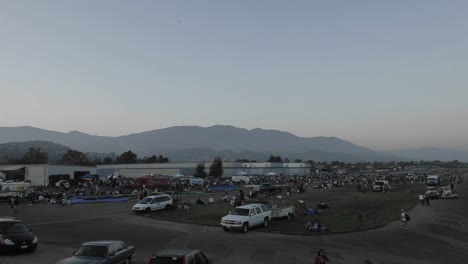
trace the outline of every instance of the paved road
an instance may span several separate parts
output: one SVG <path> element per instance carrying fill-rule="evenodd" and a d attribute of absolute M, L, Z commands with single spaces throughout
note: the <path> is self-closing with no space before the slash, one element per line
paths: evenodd
<path fill-rule="evenodd" d="M 367 260 L 374 264 L 437 264 L 461 264 L 468 263 L 468 211 L 464 197 L 468 197 L 468 187 L 466 181 L 463 186 L 457 186 L 457 191 L 461 197 L 457 200 L 448 200 L 432 201 L 430 208 L 418 206 L 410 212 L 412 218 L 408 230 L 400 230 L 398 221 L 383 228 L 370 231 L 344 234 L 309 236 L 300 236 L 273 234 L 261 232 L 250 232 L 246 234 L 234 232 L 225 233 L 219 228 L 175 223 L 155 220 L 145 216 L 137 216 L 130 212 L 131 203 L 80 205 L 64 208 L 47 205 L 38 205 L 22 208 L 18 218 L 23 219 L 29 223 L 40 240 L 40 245 L 35 253 L 0 256 L 0 264 L 53 263 L 70 255 L 72 250 L 84 241 L 100 239 L 119 239 L 135 246 L 137 253 L 133 263 L 142 264 L 154 252 L 164 248 L 196 248 L 204 250 L 217 263 L 233 264 L 238 263 L 312 263 L 314 256 L 319 248 L 325 248 L 331 259 L 331 263 L 363 263 Z M 0 204 L 0 215 L 7 215 L 7 205 Z"/>

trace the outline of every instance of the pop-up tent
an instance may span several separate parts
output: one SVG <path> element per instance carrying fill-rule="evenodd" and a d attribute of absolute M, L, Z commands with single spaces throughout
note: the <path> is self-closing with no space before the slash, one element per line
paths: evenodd
<path fill-rule="evenodd" d="M 90 174 L 91 173 L 86 173 L 85 175 L 78 177 L 81 179 L 93 179 L 96 177 Z"/>
<path fill-rule="evenodd" d="M 265 175 L 267 176 L 278 176 L 278 174 L 274 172 L 270 172 Z"/>
<path fill-rule="evenodd" d="M 236 173 L 236 176 L 248 176 L 248 173 L 247 173 L 243 171 Z"/>

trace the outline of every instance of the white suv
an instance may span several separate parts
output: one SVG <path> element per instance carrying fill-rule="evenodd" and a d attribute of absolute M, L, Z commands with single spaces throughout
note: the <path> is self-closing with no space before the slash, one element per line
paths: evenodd
<path fill-rule="evenodd" d="M 262 225 L 265 227 L 267 227 L 271 218 L 271 209 L 269 206 L 262 204 L 251 204 L 237 207 L 231 212 L 225 216 L 221 220 L 221 225 L 226 232 L 232 229 L 241 229 L 244 233 L 248 231 L 249 228 L 256 226 Z"/>
<path fill-rule="evenodd" d="M 143 199 L 133 206 L 132 210 L 136 213 L 142 212 L 146 212 L 148 213 L 152 211 L 171 208 L 173 205 L 173 200 L 169 195 L 165 194 L 162 194 L 158 195 L 148 196 Z"/>

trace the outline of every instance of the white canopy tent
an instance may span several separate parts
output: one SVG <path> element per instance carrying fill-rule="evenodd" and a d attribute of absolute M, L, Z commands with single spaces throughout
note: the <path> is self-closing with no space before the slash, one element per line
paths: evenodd
<path fill-rule="evenodd" d="M 278 174 L 274 172 L 270 172 L 265 175 L 267 176 L 278 176 Z"/>

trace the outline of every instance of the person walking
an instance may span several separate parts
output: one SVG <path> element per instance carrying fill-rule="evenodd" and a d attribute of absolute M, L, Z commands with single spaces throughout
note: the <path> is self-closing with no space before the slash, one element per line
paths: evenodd
<path fill-rule="evenodd" d="M 401 213 L 400 218 L 402 224 L 401 225 L 401 229 L 405 229 L 405 230 L 409 229 L 407 227 L 407 223 L 409 219 L 409 217 L 406 213 L 404 209 L 401 209 Z"/>
<path fill-rule="evenodd" d="M 430 206 L 430 199 L 428 194 L 425 194 L 424 196 L 426 205 L 429 206 Z"/>
<path fill-rule="evenodd" d="M 325 264 L 329 262 L 329 259 L 326 255 L 324 250 L 322 249 L 321 248 L 318 252 L 316 257 L 315 260 L 314 264 Z"/>

